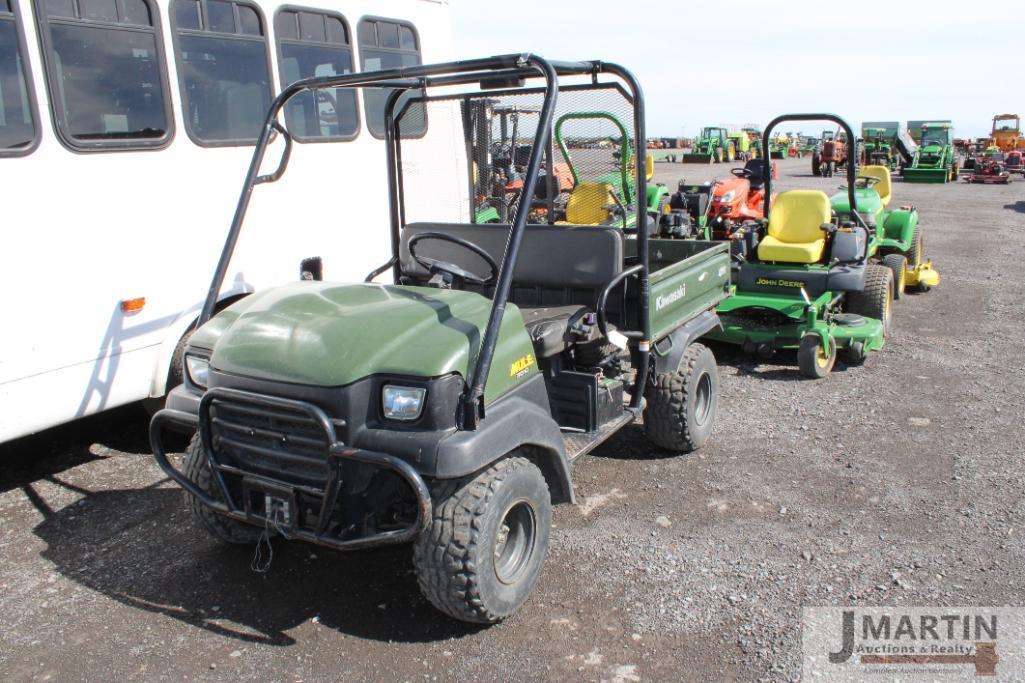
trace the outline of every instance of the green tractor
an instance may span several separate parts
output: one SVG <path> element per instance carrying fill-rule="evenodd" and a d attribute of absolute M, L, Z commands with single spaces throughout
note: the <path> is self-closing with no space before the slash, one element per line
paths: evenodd
<path fill-rule="evenodd" d="M 813 379 L 829 375 L 842 348 L 850 364 L 861 364 L 870 352 L 882 349 L 890 323 L 895 281 L 890 267 L 874 262 L 871 250 L 873 227 L 865 220 L 857 197 L 855 164 L 846 164 L 848 210 L 844 220 L 834 212 L 829 198 L 820 191 L 797 190 L 779 193 L 774 203 L 766 207 L 764 219 L 735 233 L 733 276 L 735 294 L 718 307 L 724 326 L 707 334 L 709 338 L 741 346 L 747 351 L 766 358 L 779 348 L 796 348 L 800 373 Z M 768 124 L 763 140 L 772 140 L 771 131 L 782 122 L 827 120 L 838 124 L 850 140 L 855 136 L 845 120 L 830 114 L 795 114 L 779 116 Z M 766 164 L 763 179 L 765 196 L 771 196 L 772 174 Z"/>
<path fill-rule="evenodd" d="M 736 150 L 735 143 L 729 136 L 727 129 L 722 127 L 705 127 L 697 138 L 692 142 L 691 150 L 682 157 L 684 162 L 712 163 L 733 162 L 736 158 Z"/>
<path fill-rule="evenodd" d="M 732 141 L 734 147 L 736 160 L 741 161 L 746 161 L 757 156 L 756 150 L 757 148 L 746 131 L 742 130 L 734 133 L 728 133 L 727 137 Z"/>
<path fill-rule="evenodd" d="M 901 172 L 902 178 L 907 182 L 930 183 L 944 183 L 957 180 L 960 173 L 960 161 L 956 153 L 953 142 L 953 126 L 945 122 L 926 122 L 921 125 L 921 131 L 918 147 L 913 156 L 911 164 L 903 168 Z"/>
<path fill-rule="evenodd" d="M 862 134 L 863 145 L 861 165 L 868 165 L 883 166 L 893 171 L 899 170 L 899 157 L 894 147 L 892 137 L 885 128 L 873 127 L 862 127 Z"/>
<path fill-rule="evenodd" d="M 571 464 L 641 417 L 651 443 L 675 453 L 690 452 L 708 440 L 717 412 L 718 376 L 712 351 L 694 341 L 719 324 L 714 307 L 729 294 L 729 246 L 696 240 L 649 240 L 644 211 L 635 236 L 616 226 L 566 225 L 553 221 L 528 225 L 529 207 L 520 201 L 509 224 L 452 223 L 453 215 L 471 216 L 476 203 L 464 176 L 452 178 L 425 172 L 426 163 L 459 152 L 452 144 L 459 103 L 487 96 L 541 103 L 523 179 L 525 196 L 532 196 L 555 121 L 556 104 L 605 94 L 636 110 L 632 140 L 643 140 L 643 96 L 633 74 L 610 62 L 550 62 L 528 53 L 433 65 L 418 65 L 310 79 L 291 84 L 274 99 L 263 125 L 199 321 L 185 351 L 185 384 L 172 391 L 149 427 L 156 462 L 183 490 L 196 527 L 229 544 L 311 543 L 342 551 L 407 544 L 421 592 L 441 612 L 467 622 L 494 623 L 512 614 L 527 600 L 542 570 L 553 519 L 552 504 L 575 502 Z M 215 313 L 255 186 L 275 182 L 286 173 L 293 138 L 278 117 L 292 97 L 323 88 L 352 88 L 391 93 L 385 122 L 391 258 L 356 285 L 305 278 L 259 291 Z M 167 453 L 168 428 L 193 435 L 181 461 Z M 631 183 L 639 196 L 646 196 L 646 152 L 641 144 Z M 276 170 L 262 176 L 260 166 L 273 139 L 284 148 Z M 442 215 L 443 222 L 409 222 L 409 213 L 425 209 Z M 232 562 L 239 555 L 204 553 L 204 561 Z M 312 595 L 328 595 L 324 586 L 309 586 Z M 434 202 L 406 202 L 413 193 Z M 388 273 L 396 284 L 373 282 Z M 413 132 L 404 133 L 411 106 Z M 424 135 L 422 123 L 428 112 L 431 127 Z"/>
<path fill-rule="evenodd" d="M 620 118 L 608 111 L 580 111 L 565 113 L 557 119 L 554 128 L 554 139 L 572 179 L 572 190 L 564 207 L 557 211 L 557 219 L 574 225 L 618 225 L 626 231 L 635 231 L 638 223 L 638 193 L 635 178 L 635 166 L 633 138 Z M 567 126 L 572 123 L 592 125 L 596 122 L 611 123 L 615 132 L 612 136 L 614 149 L 611 155 L 612 170 L 602 170 L 609 158 L 596 158 L 596 150 L 586 150 L 590 163 L 576 161 L 568 145 Z M 646 195 L 643 205 L 649 217 L 648 226 L 656 235 L 670 215 L 670 192 L 664 184 L 651 182 L 654 172 L 654 156 L 645 154 Z"/>

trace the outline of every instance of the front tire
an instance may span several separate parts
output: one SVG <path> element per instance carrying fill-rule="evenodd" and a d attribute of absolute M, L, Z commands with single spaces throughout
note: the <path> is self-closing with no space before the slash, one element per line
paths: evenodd
<path fill-rule="evenodd" d="M 643 418 L 644 430 L 648 439 L 661 448 L 680 453 L 687 453 L 697 449 L 706 443 L 711 433 L 717 412 L 719 381 L 715 357 L 710 349 L 700 343 L 693 343 L 686 349 L 677 370 L 656 375 L 654 387 L 648 387 Z"/>
<path fill-rule="evenodd" d="M 885 255 L 882 259 L 882 264 L 891 270 L 893 275 L 894 285 L 893 295 L 895 300 L 899 300 L 906 291 L 906 273 L 908 264 L 908 260 L 904 255 L 895 253 Z"/>
<path fill-rule="evenodd" d="M 433 518 L 429 527 L 415 543 L 413 558 L 419 585 L 424 596 L 440 611 L 463 622 L 494 623 L 514 613 L 528 598 L 539 576 L 547 549 L 552 513 L 548 486 L 540 470 L 526 458 L 515 456 L 497 462 L 478 474 L 454 480 L 438 480 L 432 486 Z"/>
<path fill-rule="evenodd" d="M 198 525 L 219 541 L 234 545 L 251 545 L 257 542 L 264 530 L 258 527 L 240 522 L 218 514 L 204 505 L 188 491 L 184 491 L 185 502 L 193 518 Z M 182 470 L 186 477 L 194 483 L 209 496 L 218 499 L 223 497 L 210 469 L 199 434 L 195 434 L 186 451 L 184 463 Z"/>
<path fill-rule="evenodd" d="M 846 311 L 878 320 L 882 322 L 884 336 L 888 335 L 892 326 L 891 304 L 893 299 L 894 286 L 892 273 L 888 267 L 877 264 L 870 264 L 866 267 L 865 286 L 861 292 L 853 292 L 849 294 Z"/>
<path fill-rule="evenodd" d="M 797 354 L 799 368 L 802 374 L 813 379 L 822 379 L 829 375 L 835 364 L 837 353 L 836 341 L 830 340 L 829 353 L 825 353 L 820 335 L 812 332 L 805 335 L 800 342 Z"/>

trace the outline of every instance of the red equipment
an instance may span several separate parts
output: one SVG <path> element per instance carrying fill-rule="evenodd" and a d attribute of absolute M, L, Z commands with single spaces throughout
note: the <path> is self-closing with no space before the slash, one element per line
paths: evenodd
<path fill-rule="evenodd" d="M 764 191 L 763 182 L 763 159 L 751 159 L 743 167 L 730 170 L 734 178 L 716 182 L 712 192 L 709 222 L 712 233 L 712 239 L 721 240 L 731 239 L 736 228 L 745 222 L 763 218 Z M 776 177 L 776 167 L 773 163 L 773 176 Z M 772 202 L 777 195 L 773 194 Z"/>
<path fill-rule="evenodd" d="M 972 183 L 995 184 L 1008 184 L 1011 180 L 1010 175 L 1005 168 L 1003 162 L 993 159 L 980 158 L 976 160 L 975 174 L 963 176 L 966 182 Z"/>

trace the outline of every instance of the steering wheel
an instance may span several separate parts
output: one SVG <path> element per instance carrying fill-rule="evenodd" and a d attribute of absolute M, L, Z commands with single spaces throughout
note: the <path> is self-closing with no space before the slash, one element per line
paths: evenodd
<path fill-rule="evenodd" d="M 739 178 L 748 179 L 752 179 L 754 176 L 753 172 L 749 169 L 745 167 L 746 168 L 735 168 L 731 169 L 731 173 L 735 176 Z"/>
<path fill-rule="evenodd" d="M 493 282 L 499 270 L 498 265 L 491 256 L 479 246 L 467 240 L 444 233 L 434 232 L 425 232 L 416 235 L 409 240 L 408 247 L 411 256 L 415 262 L 427 270 L 433 275 L 437 275 L 441 273 L 450 275 L 454 280 L 479 285 L 486 285 Z M 490 272 L 485 278 L 448 262 L 417 255 L 414 247 L 418 242 L 428 239 L 449 242 L 465 249 L 480 257 L 490 267 Z"/>
<path fill-rule="evenodd" d="M 855 182 L 855 186 L 862 189 L 870 189 L 880 182 L 880 179 L 872 176 L 857 176 Z"/>

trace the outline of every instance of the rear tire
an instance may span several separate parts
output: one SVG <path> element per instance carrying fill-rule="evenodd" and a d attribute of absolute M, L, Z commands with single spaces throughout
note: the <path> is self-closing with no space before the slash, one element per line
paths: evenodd
<path fill-rule="evenodd" d="M 805 335 L 800 342 L 797 354 L 799 368 L 802 374 L 813 379 L 821 379 L 827 377 L 834 367 L 837 354 L 836 342 L 831 340 L 829 355 L 823 353 L 823 345 L 819 334 L 813 332 Z"/>
<path fill-rule="evenodd" d="M 895 300 L 899 300 L 906 290 L 906 276 L 908 260 L 904 255 L 893 253 L 885 255 L 882 259 L 882 264 L 892 271 L 894 282 L 894 286 L 893 295 Z"/>
<path fill-rule="evenodd" d="M 514 456 L 497 462 L 478 474 L 451 480 L 438 480 L 432 483 L 433 516 L 430 526 L 414 544 L 413 559 L 419 585 L 425 597 L 439 610 L 456 619 L 477 623 L 495 623 L 515 612 L 528 598 L 539 576 L 547 549 L 552 513 L 549 489 L 541 471 L 526 458 Z"/>
<path fill-rule="evenodd" d="M 252 545 L 258 541 L 264 529 L 228 518 L 215 512 L 201 503 L 195 496 L 185 490 L 185 502 L 194 520 L 213 537 L 225 543 L 236 545 Z M 186 477 L 209 496 L 216 499 L 222 499 L 223 495 L 218 486 L 209 467 L 200 437 L 197 433 L 192 439 L 186 451 L 184 463 L 182 470 Z"/>
<path fill-rule="evenodd" d="M 866 266 L 865 287 L 861 292 L 853 292 L 848 295 L 846 311 L 878 320 L 882 322 L 884 336 L 889 334 L 892 324 L 892 312 L 891 305 L 893 298 L 894 287 L 892 271 L 887 267 L 877 264 L 870 264 Z"/>
<path fill-rule="evenodd" d="M 818 153 L 813 153 L 812 158 L 812 174 L 815 176 L 821 176 L 821 159 Z"/>
<path fill-rule="evenodd" d="M 685 351 L 677 370 L 656 375 L 654 385 L 647 388 L 646 403 L 643 416 L 644 431 L 650 441 L 661 448 L 679 453 L 687 453 L 699 448 L 707 442 L 713 428 L 717 412 L 719 381 L 715 357 L 710 349 L 700 343 L 693 343 Z"/>

